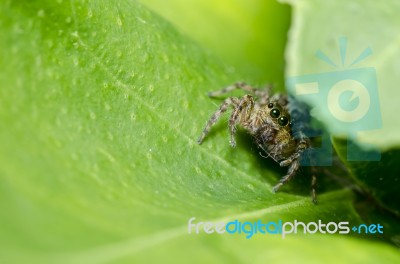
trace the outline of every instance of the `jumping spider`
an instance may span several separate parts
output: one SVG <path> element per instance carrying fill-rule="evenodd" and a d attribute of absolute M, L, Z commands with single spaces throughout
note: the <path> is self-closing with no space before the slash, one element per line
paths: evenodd
<path fill-rule="evenodd" d="M 282 167 L 288 166 L 287 174 L 272 188 L 275 193 L 283 185 L 292 179 L 299 170 L 301 155 L 306 149 L 310 148 L 310 140 L 305 135 L 301 128 L 306 125 L 296 125 L 297 129 L 292 129 L 294 120 L 299 114 L 297 110 L 293 111 L 287 95 L 279 94 L 271 95 L 270 87 L 263 89 L 257 89 L 245 83 L 240 82 L 219 91 L 209 93 L 210 98 L 222 95 L 237 89 L 243 90 L 249 93 L 240 98 L 236 97 L 230 97 L 224 100 L 220 107 L 211 117 L 207 123 L 198 141 L 201 144 L 211 128 L 228 109 L 231 106 L 233 110 L 229 118 L 230 145 L 235 148 L 236 144 L 235 138 L 236 130 L 236 125 L 242 126 L 249 134 L 253 136 L 259 148 Z M 312 202 L 317 203 L 316 192 L 316 175 L 312 174 Z"/>

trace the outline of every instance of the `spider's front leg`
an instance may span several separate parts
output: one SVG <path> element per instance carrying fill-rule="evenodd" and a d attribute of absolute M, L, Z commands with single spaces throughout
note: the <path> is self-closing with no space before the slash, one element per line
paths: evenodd
<path fill-rule="evenodd" d="M 253 110 L 254 104 L 254 100 L 252 96 L 250 95 L 246 95 L 241 98 L 241 99 L 238 105 L 233 111 L 230 118 L 229 123 L 230 133 L 231 137 L 230 142 L 231 146 L 234 147 L 236 146 L 235 136 L 236 132 L 236 124 L 241 123 L 243 124 L 245 122 L 249 119 Z"/>
<path fill-rule="evenodd" d="M 292 179 L 296 174 L 300 166 L 300 154 L 299 157 L 291 161 L 290 168 L 289 166 L 288 172 L 285 176 L 280 179 L 279 183 L 274 186 L 273 188 L 273 192 L 277 192 L 280 187 Z M 313 167 L 312 169 L 312 173 L 311 190 L 312 201 L 315 205 L 317 202 L 317 195 L 316 191 L 317 183 L 316 171 Z"/>
<path fill-rule="evenodd" d="M 250 95 L 245 95 L 244 97 L 240 98 L 231 97 L 227 99 L 223 102 L 219 108 L 211 117 L 203 130 L 202 134 L 198 140 L 198 144 L 201 144 L 206 136 L 209 132 L 211 128 L 227 110 L 230 105 L 233 109 L 231 116 L 229 120 L 229 126 L 231 138 L 230 141 L 232 147 L 236 147 L 236 142 L 234 137 L 236 132 L 236 124 L 244 122 L 249 119 L 254 106 L 254 98 Z"/>
<path fill-rule="evenodd" d="M 293 154 L 288 158 L 280 162 L 280 166 L 283 167 L 289 166 L 288 172 L 285 176 L 281 178 L 280 183 L 277 184 L 273 189 L 274 193 L 275 192 L 283 185 L 294 177 L 300 166 L 300 163 L 301 155 L 304 151 L 304 150 L 308 148 L 309 144 L 309 142 L 304 139 L 302 139 L 299 143 L 296 149 L 296 152 Z"/>
<path fill-rule="evenodd" d="M 280 179 L 279 183 L 274 186 L 273 188 L 273 192 L 277 192 L 280 187 L 292 179 L 296 174 L 300 166 L 300 160 L 298 159 L 294 159 L 296 160 L 293 160 L 289 167 L 288 171 L 286 175 Z"/>
<path fill-rule="evenodd" d="M 240 99 L 239 99 L 235 97 L 231 97 L 226 99 L 225 99 L 223 103 L 221 104 L 219 108 L 211 117 L 208 121 L 204 129 L 203 130 L 201 135 L 197 141 L 198 144 L 201 144 L 209 132 L 211 128 L 227 110 L 229 106 L 232 106 L 234 109 L 239 105 Z"/>
<path fill-rule="evenodd" d="M 283 167 L 285 167 L 292 163 L 294 160 L 302 158 L 301 157 L 301 155 L 306 149 L 310 147 L 310 142 L 308 138 L 305 137 L 301 139 L 300 140 L 296 148 L 296 152 L 288 158 L 280 162 L 280 166 Z"/>

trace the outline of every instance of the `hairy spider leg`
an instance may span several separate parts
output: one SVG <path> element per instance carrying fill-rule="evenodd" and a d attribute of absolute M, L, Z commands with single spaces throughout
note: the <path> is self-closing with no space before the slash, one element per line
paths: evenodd
<path fill-rule="evenodd" d="M 315 205 L 317 202 L 317 195 L 316 191 L 317 185 L 317 178 L 316 173 L 313 169 L 312 174 L 312 179 L 311 183 L 312 193 L 312 201 Z"/>
<path fill-rule="evenodd" d="M 300 157 L 304 150 L 308 149 L 310 144 L 309 142 L 306 138 L 302 138 L 299 142 L 296 148 L 296 152 L 293 154 L 288 158 L 280 162 L 280 166 L 283 167 L 287 166 L 295 160 L 300 158 Z"/>
<path fill-rule="evenodd" d="M 270 85 L 267 86 L 263 89 L 258 89 L 252 86 L 251 86 L 244 82 L 238 82 L 234 84 L 226 87 L 220 90 L 208 93 L 208 96 L 213 97 L 217 97 L 233 91 L 237 89 L 246 91 L 260 98 L 269 98 L 269 96 L 271 92 L 272 86 Z"/>
<path fill-rule="evenodd" d="M 298 170 L 300 165 L 300 161 L 297 159 L 295 160 L 293 160 L 293 161 L 289 167 L 288 171 L 286 175 L 280 179 L 279 183 L 274 186 L 273 188 L 273 192 L 277 192 L 280 187 L 292 179 L 296 174 Z"/>
<path fill-rule="evenodd" d="M 309 144 L 309 142 L 305 140 L 307 139 L 301 139 L 299 143 L 294 154 L 285 160 L 278 164 L 282 167 L 289 166 L 289 168 L 287 174 L 281 178 L 278 184 L 274 186 L 273 191 L 273 192 L 277 192 L 280 187 L 292 179 L 296 174 L 300 166 L 300 160 L 301 154 L 304 150 L 308 148 Z M 314 188 L 313 191 L 313 202 L 315 197 L 316 200 L 315 190 Z M 312 186 L 316 187 L 316 177 L 315 179 L 315 183 L 312 183 Z M 314 177 L 313 180 L 314 182 Z"/>
<path fill-rule="evenodd" d="M 234 147 L 236 146 L 235 136 L 236 132 L 236 125 L 239 123 L 247 121 L 249 119 L 254 106 L 254 100 L 252 96 L 250 95 L 246 95 L 244 96 L 243 96 L 239 103 L 237 107 L 235 107 L 231 115 L 229 122 L 230 133 L 231 137 L 230 142 L 231 146 Z"/>
<path fill-rule="evenodd" d="M 227 110 L 230 105 L 234 108 L 240 103 L 240 99 L 239 99 L 235 97 L 231 97 L 226 99 L 225 99 L 223 103 L 221 104 L 219 108 L 211 117 L 208 121 L 204 129 L 203 130 L 201 135 L 197 141 L 198 144 L 201 144 L 206 136 L 209 132 L 211 128 Z"/>

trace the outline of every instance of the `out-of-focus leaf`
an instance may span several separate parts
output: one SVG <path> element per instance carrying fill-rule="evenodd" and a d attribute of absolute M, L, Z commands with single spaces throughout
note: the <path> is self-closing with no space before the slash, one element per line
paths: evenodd
<path fill-rule="evenodd" d="M 159 0 L 139 0 L 144 4 L 164 17 L 186 35 L 195 40 L 230 65 L 230 75 L 245 81 L 251 81 L 263 85 L 267 83 L 276 83 L 276 89 L 284 90 L 284 53 L 290 21 L 290 9 L 288 5 L 279 4 L 276 0 L 261 1 L 231 0 L 220 0 L 216 1 L 210 0 L 171 0 L 167 1 Z"/>
<path fill-rule="evenodd" d="M 400 1 L 392 0 L 383 2 L 359 0 L 353 1 L 347 1 L 343 0 L 326 2 L 315 0 L 287 0 L 293 7 L 293 25 L 290 31 L 289 40 L 286 55 L 287 60 L 286 77 L 309 75 L 316 81 L 337 77 L 355 82 L 369 75 L 376 75 L 377 83 L 368 83 L 375 87 L 366 87 L 370 90 L 370 107 L 375 103 L 379 104 L 379 108 L 373 115 L 364 116 L 373 129 L 356 125 L 363 119 L 356 121 L 349 131 L 357 142 L 372 144 L 382 150 L 389 149 L 400 145 L 400 119 L 394 117 L 400 110 L 398 99 L 400 95 L 400 91 L 397 87 L 400 80 L 398 70 L 400 65 L 399 32 L 400 18 L 398 14 L 400 7 Z M 336 125 L 330 111 L 320 111 L 315 114 L 325 122 L 331 131 L 343 130 L 343 127 Z M 337 104 L 325 98 L 315 97 L 309 99 L 309 103 L 320 109 L 326 109 L 329 104 Z M 362 102 L 357 101 L 366 98 L 347 98 L 354 103 L 348 106 L 353 108 Z M 321 86 L 319 93 L 328 92 L 322 89 L 330 89 L 335 83 L 330 87 Z M 327 58 L 322 59 L 321 51 Z M 343 92 L 342 96 L 351 96 L 351 93 L 346 95 Z M 371 91 L 377 91 L 378 97 Z M 372 68 L 375 72 L 365 68 Z M 319 52 L 319 58 L 315 55 Z M 381 115 L 382 124 L 379 120 Z M 353 109 L 343 109 L 349 111 Z"/>

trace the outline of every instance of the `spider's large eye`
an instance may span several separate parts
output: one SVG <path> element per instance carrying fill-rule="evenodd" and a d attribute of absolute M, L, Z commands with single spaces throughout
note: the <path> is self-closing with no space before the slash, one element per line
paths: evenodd
<path fill-rule="evenodd" d="M 283 127 L 284 126 L 286 126 L 287 125 L 289 121 L 287 117 L 285 116 L 281 116 L 278 120 L 278 124 Z"/>
<path fill-rule="evenodd" d="M 270 111 L 270 116 L 274 118 L 276 118 L 280 116 L 280 111 L 277 109 L 275 108 Z"/>
<path fill-rule="evenodd" d="M 272 108 L 273 107 L 273 103 L 269 103 L 268 106 L 268 108 Z"/>

